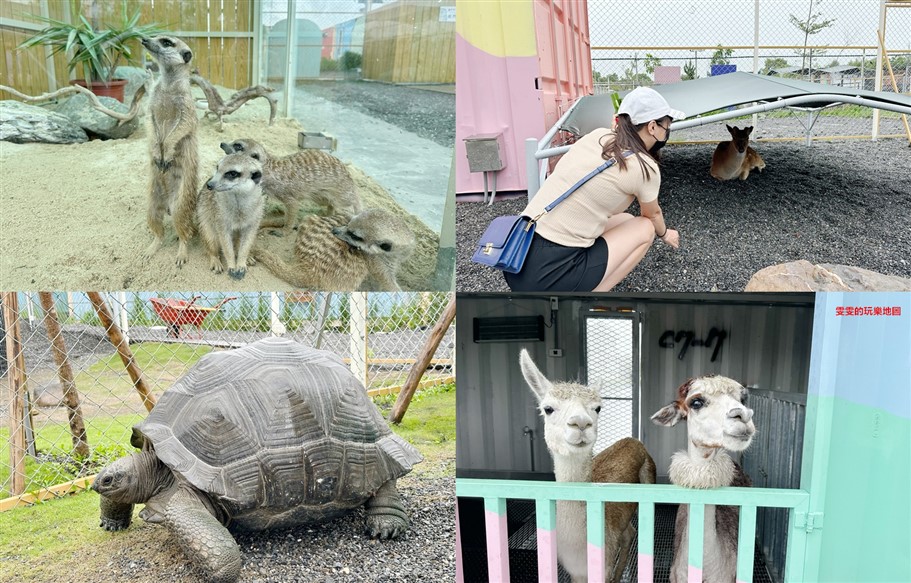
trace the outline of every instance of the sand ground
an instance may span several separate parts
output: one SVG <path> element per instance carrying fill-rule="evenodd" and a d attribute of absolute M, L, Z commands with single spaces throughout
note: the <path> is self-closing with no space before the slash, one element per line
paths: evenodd
<path fill-rule="evenodd" d="M 211 272 L 199 240 L 191 246 L 189 263 L 178 269 L 174 262 L 177 248 L 174 230 L 168 223 L 166 245 L 149 261 L 142 259 L 142 252 L 152 239 L 146 224 L 148 171 L 147 132 L 144 125 L 129 138 L 70 145 L 0 143 L 0 162 L 3 178 L 0 190 L 0 287 L 8 289 L 154 289 L 167 290 L 190 289 L 285 290 L 291 287 L 258 265 L 250 269 L 242 282 Z M 268 127 L 268 102 L 256 98 L 225 118 L 224 131 L 218 132 L 215 120 L 202 119 L 199 126 L 200 184 L 209 176 L 223 154 L 217 144 L 245 136 L 262 142 L 271 155 L 287 155 L 297 150 L 297 133 L 303 128 L 294 119 L 278 119 Z M 410 261 L 403 266 L 399 279 L 403 289 L 430 289 L 436 262 L 437 235 L 422 222 L 399 206 L 380 185 L 355 167 L 349 165 L 365 207 L 384 207 L 404 214 L 417 235 L 418 247 Z M 290 258 L 292 237 L 278 237 L 262 230 L 259 243 Z"/>

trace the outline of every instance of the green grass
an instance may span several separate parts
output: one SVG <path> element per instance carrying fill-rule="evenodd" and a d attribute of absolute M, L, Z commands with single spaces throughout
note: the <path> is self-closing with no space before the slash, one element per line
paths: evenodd
<path fill-rule="evenodd" d="M 176 361 L 188 367 L 198 361 L 200 357 L 212 351 L 211 347 L 190 345 L 148 342 L 135 344 L 131 347 L 135 362 L 144 373 L 151 371 L 164 369 L 173 365 Z M 115 353 L 96 362 L 88 368 L 87 372 L 95 375 L 113 370 L 119 373 L 126 372 L 119 355 Z"/>
<path fill-rule="evenodd" d="M 39 454 L 48 454 L 60 457 L 60 461 L 49 461 L 39 462 L 27 455 L 25 459 L 26 483 L 26 491 L 31 491 L 56 485 L 79 477 L 77 473 L 79 467 L 84 461 L 87 465 L 85 474 L 89 475 L 112 460 L 127 454 L 132 448 L 129 443 L 131 427 L 142 419 L 144 415 L 132 414 L 109 418 L 92 418 L 86 428 L 87 437 L 91 452 L 87 460 L 76 459 L 63 463 L 65 457 L 69 457 L 72 451 L 72 440 L 68 423 L 50 423 L 43 426 L 36 434 L 36 448 Z M 0 491 L 0 499 L 10 496 L 8 480 L 10 475 L 9 458 L 9 430 L 4 428 L 0 430 L 0 485 L 4 486 Z"/>
<path fill-rule="evenodd" d="M 67 580 L 86 580 L 92 578 L 92 573 L 105 565 L 124 546 L 156 548 L 169 536 L 165 530 L 148 525 L 134 518 L 134 526 L 122 533 L 110 533 L 98 528 L 98 497 L 92 491 L 0 513 L 0 581 L 36 581 L 59 580 L 63 572 Z M 413 444 L 426 458 L 405 479 L 431 478 L 454 475 L 455 453 L 455 385 L 449 384 L 430 388 L 415 395 L 401 424 L 392 429 Z M 376 398 L 385 417 L 394 402 L 394 398 Z M 68 441 L 65 425 L 55 437 L 58 443 Z M 133 422 L 124 417 L 109 421 L 129 427 Z M 123 442 L 129 447 L 126 436 Z"/>
<path fill-rule="evenodd" d="M 406 439 L 421 451 L 425 458 L 424 462 L 416 467 L 415 472 L 437 476 L 454 474 L 454 457 L 456 430 L 455 384 L 448 384 L 431 387 L 415 394 L 401 423 L 393 428 L 396 433 Z M 373 399 L 386 418 L 395 402 L 396 395 L 384 395 Z"/>

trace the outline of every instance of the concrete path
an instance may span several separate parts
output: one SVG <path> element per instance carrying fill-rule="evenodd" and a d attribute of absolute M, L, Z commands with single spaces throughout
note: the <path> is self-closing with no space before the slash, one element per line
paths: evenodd
<path fill-rule="evenodd" d="M 347 163 L 352 163 L 383 186 L 400 205 L 423 220 L 435 232 L 440 233 L 453 150 L 355 110 L 313 95 L 299 89 L 295 94 L 292 116 L 300 121 L 305 130 L 324 132 L 338 138 L 338 149 L 333 153 Z"/>

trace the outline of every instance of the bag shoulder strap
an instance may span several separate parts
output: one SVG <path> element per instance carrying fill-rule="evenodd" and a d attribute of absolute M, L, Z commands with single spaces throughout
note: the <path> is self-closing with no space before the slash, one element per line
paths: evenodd
<path fill-rule="evenodd" d="M 533 219 L 535 221 L 545 214 L 549 212 L 555 207 L 563 201 L 580 187 L 592 178 L 616 163 L 616 159 L 612 158 L 607 160 L 581 179 L 571 187 L 563 194 L 551 203 L 545 207 L 544 212 Z M 632 155 L 634 152 L 628 150 L 623 152 L 623 157 L 626 158 Z"/>

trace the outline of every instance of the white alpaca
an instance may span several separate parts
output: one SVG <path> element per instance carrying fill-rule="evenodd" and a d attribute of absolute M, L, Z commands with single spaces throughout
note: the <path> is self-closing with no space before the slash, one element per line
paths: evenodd
<path fill-rule="evenodd" d="M 546 444 L 553 458 L 556 481 L 564 482 L 655 483 L 655 465 L 642 443 L 632 438 L 623 438 L 592 459 L 592 450 L 596 439 L 598 414 L 601 408 L 601 398 L 596 390 L 583 385 L 571 383 L 552 383 L 546 379 L 523 348 L 519 357 L 524 378 L 538 399 L 540 412 L 544 418 Z M 570 575 L 574 583 L 586 582 L 588 569 L 585 502 L 557 500 L 556 529 L 558 561 Z M 636 530 L 630 521 L 637 508 L 636 503 L 607 503 L 605 507 L 605 581 L 616 583 L 620 578 L 628 560 L 630 545 L 636 538 Z"/>
<path fill-rule="evenodd" d="M 705 376 L 688 381 L 679 387 L 677 399 L 650 417 L 657 425 L 672 426 L 682 419 L 687 421 L 687 451 L 678 451 L 672 457 L 669 473 L 671 483 L 688 488 L 713 488 L 725 486 L 751 486 L 751 480 L 726 452 L 741 452 L 749 446 L 756 430 L 752 420 L 753 411 L 744 405 L 748 390 L 734 380 L 719 376 Z M 714 583 L 731 583 L 735 582 L 739 516 L 739 507 L 706 505 L 704 516 L 703 581 Z M 680 504 L 676 518 L 674 542 L 674 557 L 670 577 L 671 583 L 686 583 L 688 568 L 688 505 Z"/>

